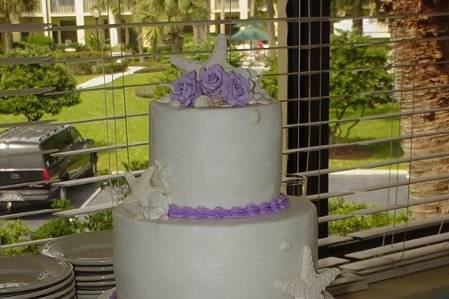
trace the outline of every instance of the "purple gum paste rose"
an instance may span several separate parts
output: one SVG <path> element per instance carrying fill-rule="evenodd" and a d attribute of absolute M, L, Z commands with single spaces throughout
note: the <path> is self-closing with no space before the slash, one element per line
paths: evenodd
<path fill-rule="evenodd" d="M 229 105 L 234 106 L 243 106 L 247 104 L 253 98 L 253 94 L 251 81 L 246 79 L 242 76 L 231 71 L 227 76 L 222 88 L 222 94 L 223 98 Z"/>
<path fill-rule="evenodd" d="M 173 90 L 170 96 L 171 101 L 179 101 L 183 107 L 188 106 L 192 104 L 197 97 L 201 95 L 200 87 L 196 79 L 196 74 L 194 70 L 182 76 L 176 80 L 173 84 L 172 88 Z"/>
<path fill-rule="evenodd" d="M 200 71 L 199 76 L 199 81 L 203 94 L 211 96 L 216 96 L 220 95 L 221 89 L 226 75 L 227 75 L 222 66 L 218 65 L 219 64 L 214 64 L 208 68 Z"/>

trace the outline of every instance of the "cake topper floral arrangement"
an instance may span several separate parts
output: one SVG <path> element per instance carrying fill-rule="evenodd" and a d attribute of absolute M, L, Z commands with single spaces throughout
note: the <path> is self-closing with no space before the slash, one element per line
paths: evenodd
<path fill-rule="evenodd" d="M 171 87 L 172 91 L 170 95 L 165 97 L 160 101 L 176 107 L 180 106 L 187 107 L 191 106 L 198 107 L 236 107 L 254 104 L 268 104 L 270 101 L 270 96 L 262 88 L 258 77 L 255 72 L 249 69 L 237 68 L 230 65 L 226 60 L 226 55 L 227 43 L 225 35 L 220 34 L 217 38 L 213 51 L 208 60 L 204 62 L 185 60 L 178 56 L 172 57 L 171 62 L 178 68 L 183 71 L 183 75 L 174 82 Z"/>

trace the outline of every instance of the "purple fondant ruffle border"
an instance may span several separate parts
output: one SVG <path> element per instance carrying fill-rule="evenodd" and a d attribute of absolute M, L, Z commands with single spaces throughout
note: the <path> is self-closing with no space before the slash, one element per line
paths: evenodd
<path fill-rule="evenodd" d="M 212 209 L 204 207 L 193 208 L 191 207 L 180 207 L 173 204 L 169 206 L 168 217 L 171 218 L 198 219 L 230 219 L 251 217 L 275 214 L 289 207 L 288 196 L 281 194 L 270 202 L 265 202 L 258 205 L 250 204 L 245 207 L 234 207 L 230 209 L 224 209 L 219 207 Z"/>

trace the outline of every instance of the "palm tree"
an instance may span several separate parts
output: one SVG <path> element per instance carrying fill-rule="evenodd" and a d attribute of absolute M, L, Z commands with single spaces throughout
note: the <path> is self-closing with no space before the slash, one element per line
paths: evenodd
<path fill-rule="evenodd" d="M 268 29 L 269 45 L 270 47 L 274 47 L 275 45 L 275 38 L 276 40 L 275 33 L 274 22 L 268 22 Z M 274 0 L 265 0 L 265 3 L 267 11 L 267 16 L 269 19 L 273 19 L 274 17 Z"/>
<path fill-rule="evenodd" d="M 448 1 L 436 0 L 411 0 L 391 1 L 381 0 L 385 11 L 394 15 L 412 15 L 412 17 L 393 18 L 390 22 L 390 28 L 393 39 L 402 39 L 394 44 L 395 63 L 404 66 L 396 68 L 396 90 L 402 90 L 396 95 L 400 100 L 402 112 L 410 112 L 416 110 L 443 108 L 449 107 L 449 91 L 445 87 L 449 82 L 449 67 L 447 63 L 449 56 L 449 42 L 445 40 L 438 40 L 438 37 L 446 37 L 449 33 L 449 16 L 432 16 L 430 14 L 449 10 Z M 440 131 L 449 130 L 449 111 L 430 113 L 401 118 L 401 133 L 405 136 Z M 449 135 L 438 135 L 440 136 L 424 137 L 403 140 L 402 146 L 406 155 L 413 157 L 447 151 L 449 143 Z M 416 178 L 448 173 L 449 167 L 449 157 L 410 162 L 410 177 Z M 412 185 L 410 191 L 412 199 L 423 199 L 427 197 L 447 194 L 449 190 L 449 179 L 434 181 Z M 415 208 L 414 212 L 416 217 L 428 216 L 437 213 L 445 213 L 449 211 L 447 201 L 434 204 L 429 204 Z"/>
<path fill-rule="evenodd" d="M 190 20 L 195 17 L 198 12 L 204 13 L 203 0 L 136 0 L 134 17 L 136 21 L 149 23 L 163 21 L 170 22 Z M 145 36 L 150 42 L 150 46 L 154 52 L 164 40 L 170 46 L 172 52 L 182 52 L 182 37 L 183 27 L 179 25 L 170 25 L 165 27 L 157 26 L 151 26 L 147 28 Z"/>
<path fill-rule="evenodd" d="M 38 0 L 0 0 L 0 19 L 2 23 L 7 24 L 18 24 L 20 20 L 20 17 L 22 14 L 32 12 L 38 8 L 39 2 Z M 11 49 L 13 42 L 12 33 L 7 33 L 3 32 L 2 35 L 5 50 Z"/>
<path fill-rule="evenodd" d="M 127 7 L 132 7 L 136 4 L 134 0 L 119 0 L 121 1 L 113 0 L 95 0 L 92 8 L 92 12 L 96 10 L 100 11 L 104 11 L 108 12 L 111 11 L 117 23 L 121 24 L 125 22 L 123 14 Z M 117 30 L 117 34 L 119 42 L 123 41 L 122 33 L 121 29 Z"/>

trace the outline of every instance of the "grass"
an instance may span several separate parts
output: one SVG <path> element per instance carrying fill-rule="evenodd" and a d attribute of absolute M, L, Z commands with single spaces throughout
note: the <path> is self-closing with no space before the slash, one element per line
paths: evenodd
<path fill-rule="evenodd" d="M 388 160 L 394 160 L 402 157 L 403 154 L 399 140 L 389 142 L 379 143 L 352 147 L 347 150 L 341 150 L 342 153 L 331 152 L 330 168 L 334 169 L 361 166 L 370 163 Z M 390 118 L 386 119 L 374 120 L 360 122 L 357 126 L 353 128 L 348 138 L 334 138 L 331 143 L 348 143 L 366 140 L 374 140 L 379 139 L 392 138 L 400 136 L 400 122 L 399 118 Z M 367 113 L 367 115 L 374 115 L 392 113 L 399 111 L 399 105 L 395 103 L 379 106 Z M 345 118 L 358 117 L 356 111 L 349 111 Z M 403 169 L 407 168 L 407 164 L 402 164 L 393 167 Z M 350 124 L 343 124 L 344 132 Z M 335 119 L 335 115 L 331 110 L 331 119 Z M 362 154 L 363 157 L 351 158 Z M 382 169 L 389 169 L 388 165 L 387 167 L 379 167 Z"/>
<path fill-rule="evenodd" d="M 112 90 L 88 91 L 81 94 L 82 103 L 74 107 L 64 108 L 58 116 L 47 115 L 42 119 L 56 119 L 61 122 L 78 121 L 108 117 L 130 115 L 140 113 L 147 113 L 149 101 L 135 96 L 135 87 L 129 87 Z M 98 146 L 144 142 L 148 140 L 149 135 L 148 128 L 148 116 L 114 120 L 100 121 L 92 123 L 75 125 L 80 131 L 84 137 L 94 139 Z M 396 159 L 402 156 L 402 150 L 398 141 L 362 146 L 352 147 L 343 151 L 331 152 L 330 169 L 336 169 L 361 166 L 369 163 Z M 391 118 L 361 122 L 355 127 L 347 139 L 333 139 L 332 143 L 344 143 L 387 138 L 400 136 L 399 118 Z M 145 145 L 138 147 L 131 147 L 128 151 L 124 149 L 101 153 L 99 157 L 99 170 L 104 172 L 109 169 L 112 171 L 123 170 L 122 162 L 129 162 L 133 160 L 141 161 L 148 159 L 148 149 Z M 161 81 L 162 72 L 135 74 L 118 79 L 105 86 L 109 87 L 113 85 L 117 87 L 132 84 L 156 83 Z M 394 112 L 399 110 L 399 106 L 396 103 L 377 107 L 373 110 L 368 112 L 367 115 L 381 114 Z M 6 123 L 24 121 L 22 116 L 0 115 L 0 123 Z M 97 75 L 75 76 L 78 84 L 91 79 Z M 349 111 L 345 118 L 357 117 L 356 111 Z M 401 169 L 407 168 L 407 164 L 402 164 L 397 167 Z M 345 124 L 342 129 L 347 129 L 349 124 Z M 331 120 L 335 117 L 331 110 Z M 361 152 L 363 156 L 354 158 Z M 387 170 L 389 167 L 380 167 Z"/>
<path fill-rule="evenodd" d="M 97 74 L 91 74 L 87 75 L 79 75 L 75 76 L 76 83 L 79 84 L 83 83 L 101 75 Z"/>
<path fill-rule="evenodd" d="M 138 98 L 134 93 L 135 87 L 130 87 L 111 90 L 88 91 L 81 93 L 81 104 L 72 107 L 64 108 L 59 115 L 54 116 L 50 115 L 45 115 L 43 119 L 56 119 L 60 122 L 69 122 L 108 117 L 129 115 L 148 112 L 149 100 Z M 84 124 L 74 124 L 84 137 L 94 139 L 98 146 L 144 142 L 147 142 L 149 137 L 148 126 L 148 116 L 142 116 L 138 117 L 130 117 L 125 119 L 102 121 Z M 148 160 L 148 146 L 141 146 L 139 147 L 131 147 L 128 151 L 123 149 L 115 151 L 100 153 L 99 158 L 98 170 L 105 172 L 109 169 L 112 171 L 123 170 L 122 162 L 128 162 L 134 160 Z M 105 85 L 108 87 L 112 85 L 116 87 L 133 84 L 157 83 L 161 81 L 161 73 L 151 73 L 147 74 L 135 74 L 116 79 L 112 83 Z M 12 122 L 25 121 L 25 118 L 21 116 L 0 115 L 0 123 L 8 123 Z M 84 75 L 84 79 L 77 78 L 78 81 L 91 79 Z"/>

